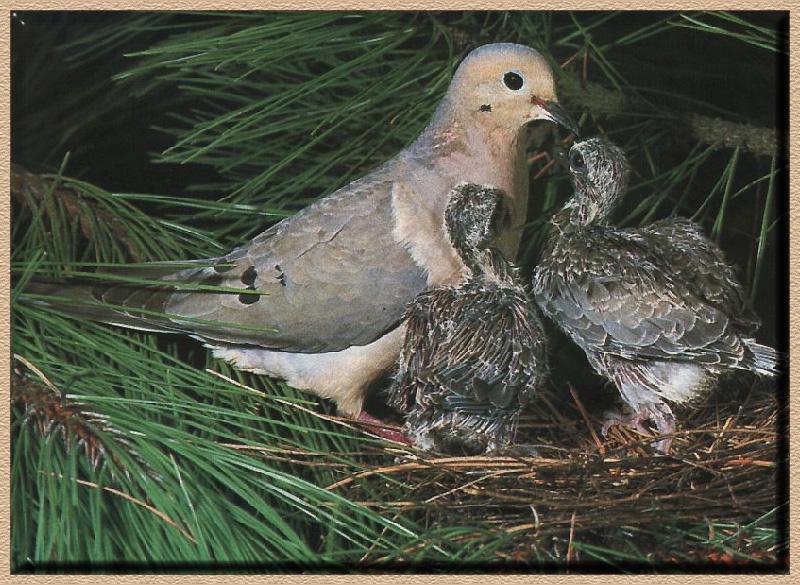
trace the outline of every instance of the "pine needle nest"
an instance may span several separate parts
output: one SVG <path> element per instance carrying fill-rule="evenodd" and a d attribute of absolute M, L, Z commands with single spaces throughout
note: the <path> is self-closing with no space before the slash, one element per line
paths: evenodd
<path fill-rule="evenodd" d="M 647 561 L 678 562 L 696 561 L 731 564 L 778 560 L 782 554 L 778 547 L 765 551 L 749 539 L 742 526 L 781 507 L 789 496 L 781 488 L 783 411 L 770 384 L 756 382 L 725 400 L 721 391 L 681 419 L 669 455 L 658 454 L 650 445 L 652 438 L 622 427 L 613 427 L 606 438 L 599 436 L 600 417 L 587 411 L 575 390 L 568 389 L 569 404 L 552 388 L 541 396 L 536 409 L 521 420 L 517 442 L 536 447 L 536 456 L 505 454 L 462 457 L 446 457 L 407 451 L 396 455 L 393 461 L 345 477 L 328 487 L 373 508 L 418 513 L 431 525 L 474 522 L 509 535 L 508 545 L 497 551 L 498 559 L 526 562 L 535 559 L 535 547 L 548 548 L 550 559 L 582 560 L 571 545 L 577 539 L 608 542 L 603 536 L 620 529 L 658 533 L 663 526 L 700 527 L 708 532 L 693 545 L 685 546 L 687 556 L 678 558 L 653 551 Z M 722 542 L 731 555 L 709 545 Z M 397 481 L 404 487 L 404 497 L 398 501 Z M 780 531 L 780 521 L 773 517 L 774 526 Z M 721 524 L 728 527 L 715 535 Z"/>

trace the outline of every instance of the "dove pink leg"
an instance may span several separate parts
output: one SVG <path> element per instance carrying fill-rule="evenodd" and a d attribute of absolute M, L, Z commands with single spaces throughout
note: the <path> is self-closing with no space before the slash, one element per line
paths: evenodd
<path fill-rule="evenodd" d="M 374 434 L 392 441 L 408 445 L 414 444 L 406 435 L 399 431 L 394 430 L 390 428 L 391 425 L 371 415 L 363 409 L 355 419 L 356 420 L 366 423 L 367 430 Z"/>

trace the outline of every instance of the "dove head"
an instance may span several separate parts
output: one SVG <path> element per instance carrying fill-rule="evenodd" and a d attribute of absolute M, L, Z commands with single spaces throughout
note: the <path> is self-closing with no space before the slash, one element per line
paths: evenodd
<path fill-rule="evenodd" d="M 517 131 L 532 120 L 545 119 L 555 122 L 576 133 L 578 127 L 557 102 L 554 74 L 546 59 L 534 49 L 523 45 L 508 43 L 482 45 L 469 53 L 459 66 L 451 82 L 445 102 L 457 112 L 459 118 L 471 126 L 475 125 Z"/>
<path fill-rule="evenodd" d="M 628 170 L 627 160 L 622 149 L 610 142 L 598 137 L 574 143 L 569 152 L 569 168 L 575 195 L 566 203 L 565 210 L 569 210 L 569 222 L 575 226 L 606 223 L 626 191 Z"/>
<path fill-rule="evenodd" d="M 502 190 L 469 183 L 465 183 L 457 186 L 451 191 L 445 212 L 445 228 L 451 243 L 463 261 L 473 272 L 480 271 L 480 252 L 488 248 L 498 234 L 510 224 L 510 214 L 508 208 L 504 203 L 505 194 Z"/>

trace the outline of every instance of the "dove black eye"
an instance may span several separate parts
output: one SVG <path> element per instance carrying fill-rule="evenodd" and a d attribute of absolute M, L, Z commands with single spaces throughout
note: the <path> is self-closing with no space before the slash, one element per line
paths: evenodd
<path fill-rule="evenodd" d="M 506 87 L 514 91 L 521 89 L 524 83 L 522 76 L 515 72 L 506 72 L 503 77 L 503 82 Z"/>
<path fill-rule="evenodd" d="M 570 154 L 570 166 L 572 170 L 579 171 L 585 171 L 586 167 L 584 157 L 579 151 L 573 150 Z"/>

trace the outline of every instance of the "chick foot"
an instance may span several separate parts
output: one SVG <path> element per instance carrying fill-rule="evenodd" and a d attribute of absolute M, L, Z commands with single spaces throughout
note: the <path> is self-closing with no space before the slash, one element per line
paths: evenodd
<path fill-rule="evenodd" d="M 664 404 L 650 404 L 629 415 L 624 415 L 618 412 L 605 412 L 605 421 L 602 427 L 601 432 L 604 438 L 612 426 L 625 426 L 643 434 L 650 434 L 650 430 L 643 424 L 644 420 L 652 422 L 659 435 L 666 435 L 653 442 L 652 446 L 658 451 L 664 454 L 669 452 L 673 438 L 671 435 L 676 431 L 675 418 L 668 406 Z"/>

